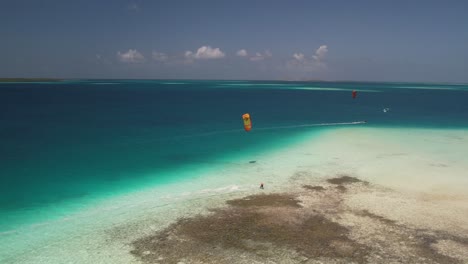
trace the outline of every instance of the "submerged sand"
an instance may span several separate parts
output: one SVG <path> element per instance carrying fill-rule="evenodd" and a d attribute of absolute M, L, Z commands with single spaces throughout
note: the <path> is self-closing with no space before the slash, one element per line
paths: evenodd
<path fill-rule="evenodd" d="M 0 262 L 5 263 L 468 263 L 468 132 L 463 130 L 451 130 L 347 128 L 331 130 L 311 139 L 306 138 L 299 144 L 266 156 L 246 157 L 245 162 L 228 165 L 221 171 L 215 171 L 186 183 L 183 192 L 176 186 L 166 186 L 164 190 L 154 189 L 132 194 L 100 204 L 87 211 L 44 228 L 34 228 L 11 235 L 11 242 L 21 241 L 23 249 L 13 243 L 5 243 L 7 248 L 0 249 Z M 258 189 L 260 181 L 266 185 L 264 190 Z M 41 233 L 45 239 L 36 240 Z"/>

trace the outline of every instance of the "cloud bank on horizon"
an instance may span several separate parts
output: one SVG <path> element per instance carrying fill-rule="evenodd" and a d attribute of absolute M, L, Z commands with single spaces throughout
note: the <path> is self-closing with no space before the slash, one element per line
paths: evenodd
<path fill-rule="evenodd" d="M 191 51 L 186 51 L 184 56 L 188 59 L 220 59 L 225 57 L 225 53 L 223 52 L 218 48 L 211 48 L 211 46 L 203 46 L 198 49 L 196 53 L 194 53 Z"/>
<path fill-rule="evenodd" d="M 126 52 L 117 52 L 117 57 L 121 62 L 130 63 L 141 63 L 145 61 L 145 57 L 139 52 L 135 49 L 130 49 Z"/>
<path fill-rule="evenodd" d="M 253 63 L 260 62 L 272 58 L 273 56 L 272 52 L 268 49 L 262 52 L 256 52 L 250 56 L 246 49 L 241 49 L 230 56 L 219 48 L 213 48 L 208 45 L 199 47 L 195 53 L 189 50 L 183 53 L 184 60 L 180 60 L 182 54 L 174 54 L 170 56 L 165 53 L 153 51 L 151 54 L 153 61 L 173 64 L 193 64 L 197 59 L 201 61 L 227 59 L 237 57 L 246 58 Z M 320 45 L 313 54 L 309 57 L 300 52 L 294 53 L 291 60 L 287 60 L 279 67 L 283 67 L 286 69 L 301 72 L 315 72 L 326 69 L 326 65 L 325 60 L 328 53 L 328 45 Z M 146 61 L 145 57 L 140 52 L 135 49 L 130 49 L 125 53 L 118 52 L 117 55 L 118 60 L 122 63 L 145 63 Z"/>

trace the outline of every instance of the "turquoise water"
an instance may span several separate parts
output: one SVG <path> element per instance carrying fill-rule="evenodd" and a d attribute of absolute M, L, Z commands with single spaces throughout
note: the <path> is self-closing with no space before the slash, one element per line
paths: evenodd
<path fill-rule="evenodd" d="M 82 80 L 53 83 L 0 83 L 0 155 L 2 162 L 0 169 L 0 232 L 8 231 L 19 225 L 32 223 L 63 216 L 86 205 L 115 195 L 173 182 L 181 182 L 195 172 L 201 172 L 207 168 L 215 168 L 236 162 L 248 162 L 261 154 L 288 144 L 303 133 L 339 127 L 350 122 L 367 120 L 357 126 L 459 128 L 468 128 L 468 85 L 398 83 L 294 82 L 152 80 Z M 252 115 L 253 129 L 249 134 L 243 131 L 241 115 L 247 112 Z M 353 89 L 358 90 L 358 96 L 354 101 L 350 95 Z M 331 126 L 320 126 L 331 123 L 344 123 Z"/>

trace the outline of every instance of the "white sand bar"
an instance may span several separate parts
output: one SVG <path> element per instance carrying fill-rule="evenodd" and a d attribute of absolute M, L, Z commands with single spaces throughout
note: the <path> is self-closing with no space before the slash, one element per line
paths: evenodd
<path fill-rule="evenodd" d="M 130 252 L 132 248 L 131 242 L 138 238 L 164 228 L 176 219 L 207 212 L 207 208 L 223 206 L 225 200 L 260 192 L 258 186 L 261 181 L 265 184 L 264 192 L 285 191 L 295 192 L 303 184 L 317 183 L 338 175 L 349 175 L 369 182 L 378 188 L 371 191 L 350 191 L 346 196 L 345 205 L 356 210 L 364 210 L 408 226 L 455 232 L 468 238 L 468 130 L 390 129 L 358 127 L 328 129 L 318 135 L 305 135 L 301 142 L 275 152 L 225 163 L 224 167 L 206 171 L 203 175 L 196 175 L 182 185 L 176 184 L 141 191 L 100 203 L 94 207 L 61 220 L 21 229 L 0 235 L 0 263 L 139 263 Z M 450 251 L 450 242 L 441 241 L 436 247 Z M 458 256 L 464 251 L 458 248 L 450 254 Z M 256 159 L 255 163 L 248 162 Z"/>

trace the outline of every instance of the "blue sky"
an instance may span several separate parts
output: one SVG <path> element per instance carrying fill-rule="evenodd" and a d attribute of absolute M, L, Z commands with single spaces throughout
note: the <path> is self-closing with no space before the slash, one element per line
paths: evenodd
<path fill-rule="evenodd" d="M 381 1 L 375 0 L 357 1 L 220 1 L 142 1 L 89 1 L 48 0 L 36 1 L 2 1 L 0 11 L 0 77 L 114 78 L 263 79 L 280 79 L 297 80 L 301 79 L 446 82 L 468 82 L 468 1 L 408 1 Z"/>

